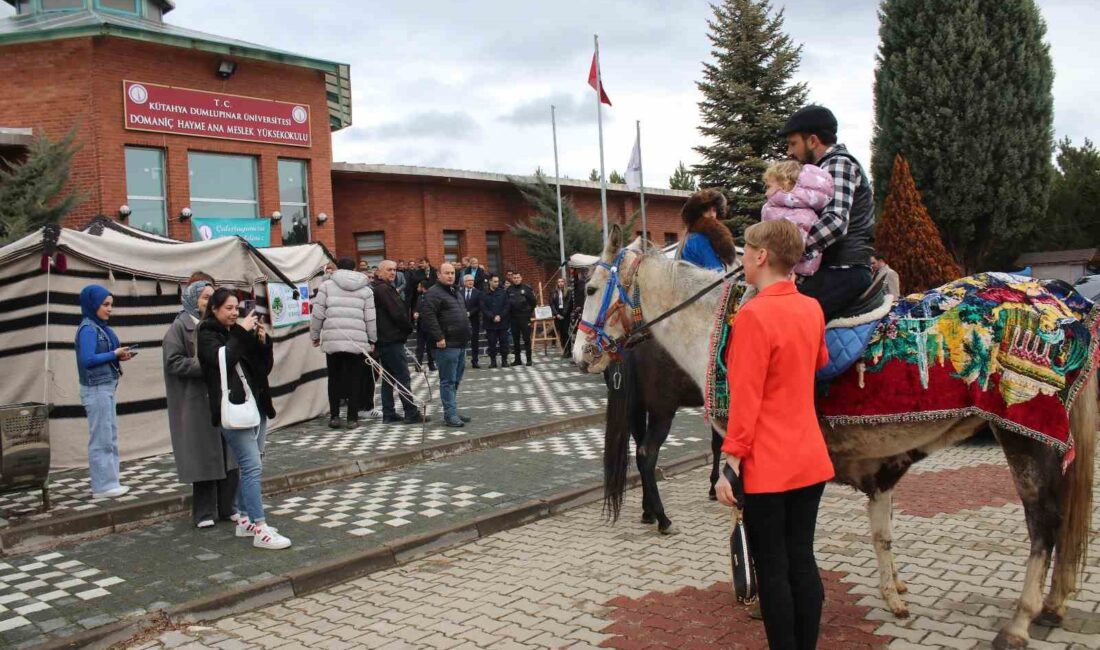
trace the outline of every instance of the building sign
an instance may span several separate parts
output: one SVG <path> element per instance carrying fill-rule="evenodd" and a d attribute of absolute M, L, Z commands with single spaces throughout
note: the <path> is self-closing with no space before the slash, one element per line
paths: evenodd
<path fill-rule="evenodd" d="M 277 328 L 289 326 L 310 321 L 309 285 L 304 283 L 296 287 L 284 284 L 274 283 L 268 283 L 267 290 L 269 305 L 269 312 L 272 325 Z M 294 297 L 295 289 L 298 293 L 298 298 Z"/>
<path fill-rule="evenodd" d="M 196 217 L 192 219 L 192 241 L 202 241 L 225 237 L 239 236 L 254 246 L 259 247 L 266 247 L 270 246 L 271 223 L 269 219 L 261 218 L 204 218 Z"/>
<path fill-rule="evenodd" d="M 311 146 L 310 107 L 306 105 L 138 82 L 124 81 L 124 99 L 125 125 L 126 129 L 194 136 L 307 147 Z"/>

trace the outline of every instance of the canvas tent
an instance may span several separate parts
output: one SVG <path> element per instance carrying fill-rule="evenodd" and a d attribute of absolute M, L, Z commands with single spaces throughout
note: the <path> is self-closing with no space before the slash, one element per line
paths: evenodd
<path fill-rule="evenodd" d="M 153 236 L 107 221 L 97 221 L 83 231 L 58 228 L 43 229 L 0 249 L 0 362 L 5 370 L 0 377 L 0 405 L 29 401 L 50 403 L 51 466 L 56 469 L 87 465 L 87 422 L 80 402 L 74 350 L 75 331 L 80 320 L 79 293 L 86 284 L 99 283 L 111 290 L 116 300 L 111 323 L 123 344 L 139 344 L 139 355 L 124 364 L 118 392 L 119 442 L 123 460 L 169 452 L 161 347 L 162 338 L 180 310 L 180 290 L 191 274 L 199 269 L 213 276 L 219 285 L 255 293 L 260 311 L 265 311 L 267 281 L 317 287 L 320 269 L 331 257 L 321 244 L 256 250 L 238 237 L 186 243 Z M 277 416 L 269 425 L 273 428 L 315 417 L 327 411 L 324 357 L 310 346 L 307 322 L 275 330 L 275 368 L 270 378 Z"/>

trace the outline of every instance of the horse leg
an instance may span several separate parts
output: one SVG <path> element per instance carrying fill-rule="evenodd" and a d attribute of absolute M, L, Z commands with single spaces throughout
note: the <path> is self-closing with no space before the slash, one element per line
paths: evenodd
<path fill-rule="evenodd" d="M 993 643 L 995 649 L 1027 648 L 1030 624 L 1041 611 L 1043 587 L 1062 518 L 1060 510 L 1061 476 L 1059 457 L 1051 448 L 1020 435 L 1003 432 L 994 427 L 994 432 L 1004 451 L 1019 495 L 1023 503 L 1031 545 L 1023 586 L 1014 616 L 999 632 Z"/>
<path fill-rule="evenodd" d="M 655 518 L 658 524 L 658 532 L 667 535 L 671 535 L 679 532 L 665 513 L 660 496 L 656 478 L 658 458 L 661 447 L 667 438 L 673 418 L 660 417 L 653 415 L 650 419 L 646 444 L 639 447 L 638 452 L 640 469 L 643 486 L 649 495 L 651 513 Z"/>
<path fill-rule="evenodd" d="M 631 429 L 635 445 L 635 458 L 637 468 L 641 477 L 642 501 L 642 509 L 641 524 L 652 524 L 657 522 L 652 505 L 652 494 L 649 483 L 646 479 L 647 465 L 645 453 L 648 430 L 648 426 L 640 427 L 636 426 Z"/>
<path fill-rule="evenodd" d="M 712 470 L 710 476 L 708 498 L 713 501 L 717 500 L 715 486 L 715 484 L 719 478 L 721 450 L 724 439 L 715 431 L 711 428 L 712 438 L 711 444 L 712 458 Z"/>
<path fill-rule="evenodd" d="M 869 496 L 868 509 L 873 544 L 877 559 L 881 594 L 891 612 L 898 618 L 908 618 L 909 614 L 908 607 L 901 595 L 907 593 L 907 587 L 899 578 L 892 549 L 892 497 L 893 487 L 882 491 L 877 491 Z"/>

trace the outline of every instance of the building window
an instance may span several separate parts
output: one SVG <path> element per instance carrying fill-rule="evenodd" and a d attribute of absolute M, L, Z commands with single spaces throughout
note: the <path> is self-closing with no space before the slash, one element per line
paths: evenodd
<path fill-rule="evenodd" d="M 307 162 L 300 160 L 279 159 L 278 164 L 282 239 L 283 245 L 302 244 L 309 242 L 309 213 L 307 179 Z"/>
<path fill-rule="evenodd" d="M 665 246 L 673 245 L 678 243 L 678 237 L 677 233 L 672 233 L 666 232 L 664 236 Z"/>
<path fill-rule="evenodd" d="M 256 172 L 256 158 L 249 156 L 228 155 L 191 152 L 189 156 L 189 166 L 191 209 L 195 217 L 233 218 L 256 218 L 259 213 L 258 208 Z"/>
<path fill-rule="evenodd" d="M 503 233 L 499 232 L 486 232 L 486 268 L 489 273 L 500 275 L 503 271 L 503 248 L 502 243 Z"/>
<path fill-rule="evenodd" d="M 442 260 L 453 264 L 458 263 L 461 256 L 461 231 L 444 231 L 443 235 L 444 255 Z"/>
<path fill-rule="evenodd" d="M 385 234 L 381 231 L 356 234 L 356 241 L 358 261 L 366 261 L 370 266 L 375 267 L 379 265 L 385 258 Z"/>
<path fill-rule="evenodd" d="M 96 0 L 96 8 L 115 12 L 124 13 L 136 16 L 140 15 L 140 9 L 138 4 L 140 0 Z"/>
<path fill-rule="evenodd" d="M 129 222 L 133 227 L 163 236 L 167 236 L 166 217 L 166 193 L 164 167 L 164 153 L 162 149 L 131 147 L 125 147 L 126 182 L 127 186 L 127 203 L 131 211 Z"/>
<path fill-rule="evenodd" d="M 85 4 L 84 0 L 40 0 L 41 6 L 43 11 L 65 11 L 84 8 Z"/>

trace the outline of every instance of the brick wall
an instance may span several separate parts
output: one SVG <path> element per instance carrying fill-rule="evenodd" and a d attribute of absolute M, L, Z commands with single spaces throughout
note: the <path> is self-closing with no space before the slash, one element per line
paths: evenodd
<path fill-rule="evenodd" d="M 319 228 L 313 217 L 321 212 L 334 216 L 330 174 L 331 142 L 323 72 L 237 57 L 237 73 L 224 81 L 215 74 L 221 55 L 118 38 L 94 37 L 0 47 L 0 124 L 31 128 L 56 138 L 76 124 L 82 149 L 73 159 L 72 183 L 86 198 L 64 225 L 79 226 L 98 213 L 115 216 L 119 206 L 126 203 L 124 146 L 131 145 L 161 148 L 166 151 L 168 236 L 190 241 L 190 223 L 178 221 L 177 214 L 190 203 L 188 151 L 197 151 L 255 156 L 258 160 L 259 212 L 267 216 L 279 209 L 277 162 L 280 157 L 308 160 L 312 238 L 334 247 L 334 218 Z M 312 146 L 307 148 L 132 131 L 124 129 L 122 80 L 138 81 L 307 104 L 311 107 Z M 281 243 L 280 226 L 272 226 L 272 244 Z"/>

